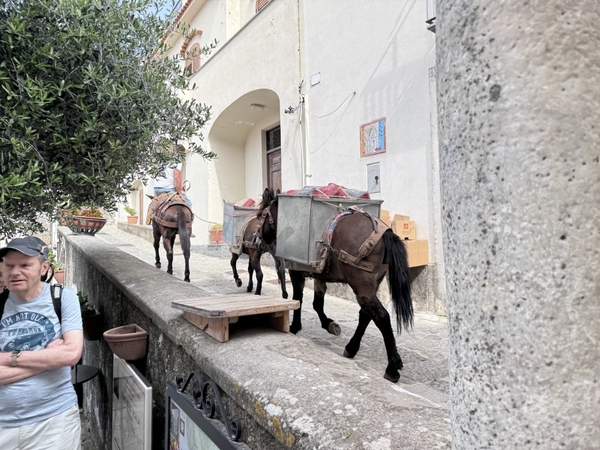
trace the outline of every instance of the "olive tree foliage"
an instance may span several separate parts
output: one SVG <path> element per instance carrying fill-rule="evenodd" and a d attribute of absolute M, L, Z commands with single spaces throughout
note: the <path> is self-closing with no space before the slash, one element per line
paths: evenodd
<path fill-rule="evenodd" d="M 193 143 L 202 139 L 201 129 L 210 116 L 210 108 L 183 94 L 194 87 L 182 67 L 181 56 L 167 58 L 161 39 L 169 25 L 169 17 L 161 18 L 158 13 L 168 7 L 159 0 L 0 0 L 0 237 L 8 238 L 18 233 L 41 231 L 40 217 L 55 218 L 59 209 L 80 206 L 98 207 L 111 211 L 129 193 L 132 182 L 154 175 L 161 166 L 177 157 L 171 150 L 175 144 L 183 143 L 192 151 L 208 159 L 215 156 Z M 169 32 L 187 33 L 193 31 L 173 25 Z"/>

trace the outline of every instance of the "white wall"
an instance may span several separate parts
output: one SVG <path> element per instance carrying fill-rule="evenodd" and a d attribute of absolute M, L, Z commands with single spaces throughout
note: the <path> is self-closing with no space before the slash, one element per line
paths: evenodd
<path fill-rule="evenodd" d="M 368 2 L 357 0 L 346 0 L 343 7 L 336 1 L 305 0 L 303 38 L 306 50 L 303 62 L 303 70 L 309 125 L 308 146 L 311 159 L 312 184 L 326 184 L 332 182 L 359 189 L 367 189 L 366 165 L 380 162 L 381 192 L 371 197 L 385 200 L 383 207 L 394 213 L 409 215 L 417 222 L 418 237 L 432 240 L 432 220 L 428 206 L 432 195 L 428 178 L 431 171 L 431 162 L 428 158 L 431 148 L 428 69 L 435 65 L 434 35 L 425 28 L 425 3 L 416 0 L 402 1 L 372 0 Z M 386 153 L 360 158 L 359 128 L 363 124 L 386 116 Z M 309 81 L 314 73 L 321 73 L 321 83 L 311 87 Z"/>
<path fill-rule="evenodd" d="M 189 44 L 211 42 L 215 37 L 221 41 L 209 60 L 203 60 L 200 70 L 190 78 L 198 87 L 192 94 L 197 100 L 212 106 L 212 118 L 203 131 L 205 137 L 202 147 L 220 155 L 218 160 L 207 162 L 197 156 L 188 157 L 186 166 L 187 176 L 193 187 L 189 194 L 197 220 L 194 221 L 195 243 L 207 243 L 208 238 L 203 221 L 222 222 L 222 200 L 235 201 L 245 197 L 257 198 L 263 192 L 265 180 L 262 132 L 281 121 L 282 131 L 282 172 L 284 180 L 300 180 L 301 176 L 298 152 L 300 144 L 294 129 L 287 126 L 288 116 L 284 117 L 283 109 L 298 102 L 299 68 L 297 2 L 286 0 L 273 1 L 258 14 L 254 14 L 254 3 L 244 0 L 238 9 L 233 9 L 231 14 L 240 14 L 239 22 L 243 27 L 229 40 L 225 40 L 228 34 L 227 25 L 233 26 L 237 19 L 227 19 L 225 8 L 226 0 L 208 0 L 191 22 L 191 26 L 203 31 L 201 38 L 196 37 Z M 262 113 L 249 110 L 252 92 L 258 92 L 256 102 L 268 105 Z M 172 53 L 178 52 L 183 41 L 180 37 L 172 47 Z"/>

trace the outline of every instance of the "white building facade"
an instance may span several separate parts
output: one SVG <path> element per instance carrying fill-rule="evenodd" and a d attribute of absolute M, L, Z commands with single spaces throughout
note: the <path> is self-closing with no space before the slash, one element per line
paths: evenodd
<path fill-rule="evenodd" d="M 191 0 L 184 3 L 177 19 L 195 30 L 190 40 L 174 33 L 166 38 L 172 55 L 188 52 L 217 40 L 217 47 L 210 55 L 186 61 L 197 89 L 188 94 L 211 107 L 212 117 L 203 132 L 203 147 L 218 154 L 218 158 L 208 162 L 195 155 L 188 155 L 184 175 L 193 187 L 188 193 L 194 205 L 194 244 L 208 244 L 208 222 L 222 222 L 222 201 L 234 202 L 247 197 L 259 199 L 265 187 L 280 188 L 284 191 L 310 185 L 339 184 L 349 188 L 369 190 L 372 198 L 385 200 L 382 207 L 392 214 L 408 215 L 416 224 L 417 239 L 427 239 L 429 243 L 429 265 L 413 269 L 415 279 L 413 286 L 417 308 L 445 314 L 441 225 L 435 94 L 435 34 L 428 30 L 426 2 L 414 0 Z"/>

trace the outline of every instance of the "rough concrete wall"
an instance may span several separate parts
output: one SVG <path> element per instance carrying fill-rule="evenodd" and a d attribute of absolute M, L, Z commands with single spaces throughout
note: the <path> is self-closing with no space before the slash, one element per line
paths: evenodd
<path fill-rule="evenodd" d="M 210 378 L 203 368 L 184 350 L 183 343 L 174 341 L 172 336 L 165 335 L 157 325 L 156 314 L 149 307 L 145 310 L 138 308 L 127 295 L 135 295 L 110 273 L 131 274 L 131 279 L 125 283 L 129 288 L 135 288 L 136 283 L 152 285 L 148 276 L 135 267 L 145 265 L 129 255 L 118 251 L 102 252 L 100 248 L 84 251 L 68 242 L 63 235 L 61 244 L 70 272 L 71 278 L 68 284 L 75 284 L 78 290 L 89 296 L 90 303 L 103 314 L 103 330 L 134 323 L 149 332 L 147 358 L 133 362 L 153 387 L 152 448 L 156 450 L 164 448 L 165 400 L 166 383 L 179 375 L 185 378 L 193 371 L 199 372 L 205 380 Z M 83 363 L 100 369 L 99 375 L 84 384 L 84 410 L 90 419 L 92 440 L 98 449 L 110 449 L 112 445 L 113 354 L 105 340 L 84 341 Z M 281 449 L 285 448 L 233 399 L 221 389 L 221 394 L 230 419 L 240 419 L 243 424 L 242 441 L 252 448 Z M 176 289 L 179 295 L 187 293 L 190 297 L 198 296 L 197 289 L 185 283 L 177 282 Z M 163 318 L 172 314 L 170 304 L 172 298 L 163 298 L 165 313 L 158 313 Z M 171 327 L 182 326 L 181 320 L 170 320 Z M 94 240 L 88 236 L 77 236 L 72 239 L 86 239 L 88 244 Z M 100 267 L 111 261 L 109 272 Z"/>
<path fill-rule="evenodd" d="M 600 396 L 598 369 L 600 357 L 600 289 L 598 281 L 600 270 L 600 163 L 600 56 L 599 1 L 529 1 L 439 0 L 437 7 L 437 50 L 444 240 L 450 332 L 450 365 L 454 448 L 574 448 L 600 448 Z"/>

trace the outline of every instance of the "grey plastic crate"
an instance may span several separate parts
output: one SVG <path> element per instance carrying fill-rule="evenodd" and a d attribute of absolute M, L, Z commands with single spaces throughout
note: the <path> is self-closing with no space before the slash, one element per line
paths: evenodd
<path fill-rule="evenodd" d="M 231 246 L 237 245 L 241 231 L 244 225 L 248 220 L 256 215 L 258 208 L 240 207 L 224 201 L 223 210 L 223 240 Z"/>
<path fill-rule="evenodd" d="M 280 194 L 278 198 L 277 241 L 277 255 L 287 260 L 309 266 L 318 260 L 318 241 L 322 240 L 322 235 L 325 229 L 336 215 L 352 206 L 357 206 L 373 216 L 379 218 L 381 204 L 384 200 L 362 199 L 323 198 L 315 198 L 311 196 L 304 196 Z"/>

